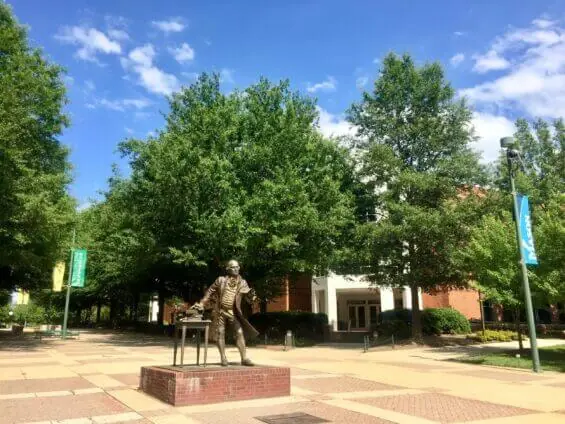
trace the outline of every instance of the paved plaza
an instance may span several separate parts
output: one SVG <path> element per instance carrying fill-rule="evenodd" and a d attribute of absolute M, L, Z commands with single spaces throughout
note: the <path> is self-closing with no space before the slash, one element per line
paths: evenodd
<path fill-rule="evenodd" d="M 297 349 L 286 352 L 276 348 L 250 348 L 250 355 L 257 364 L 291 366 L 292 392 L 289 397 L 184 407 L 172 407 L 138 391 L 140 368 L 147 365 L 169 365 L 172 361 L 171 339 L 130 334 L 83 332 L 79 339 L 66 341 L 47 339 L 40 342 L 27 337 L 22 340 L 0 339 L 0 420 L 1 424 L 40 423 L 88 424 L 92 423 L 173 424 L 315 423 L 320 422 L 367 424 L 482 423 L 486 424 L 565 423 L 565 375 L 556 373 L 533 374 L 529 372 L 481 367 L 445 361 L 458 353 L 422 348 L 381 349 L 365 353 L 360 348 L 333 347 L 329 346 Z M 218 361 L 217 350 L 213 346 L 210 353 L 210 361 Z M 231 360 L 237 360 L 237 351 L 231 348 L 228 353 Z M 191 347 L 185 355 L 190 359 L 195 355 Z"/>

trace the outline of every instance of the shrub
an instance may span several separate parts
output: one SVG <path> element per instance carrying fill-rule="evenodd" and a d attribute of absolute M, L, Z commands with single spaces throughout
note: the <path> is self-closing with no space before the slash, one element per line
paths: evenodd
<path fill-rule="evenodd" d="M 474 340 L 484 343 L 489 342 L 508 342 L 518 340 L 518 336 L 517 332 L 506 330 L 485 330 L 484 334 L 481 332 L 473 335 L 469 335 L 468 338 Z M 524 339 L 528 338 L 524 335 L 522 335 L 523 340 Z"/>
<path fill-rule="evenodd" d="M 13 310 L 14 314 L 13 317 L 13 321 L 18 324 L 22 324 L 27 323 L 28 325 L 33 324 L 45 324 L 47 320 L 46 315 L 45 309 L 31 302 L 26 305 L 16 305 Z"/>
<path fill-rule="evenodd" d="M 263 335 L 267 335 L 272 338 L 278 338 L 283 337 L 288 330 L 291 330 L 296 337 L 319 339 L 323 337 L 325 327 L 328 323 L 327 314 L 307 312 L 298 312 L 290 311 L 288 312 L 277 312 L 257 313 L 252 315 L 249 320 L 252 325 Z"/>
<path fill-rule="evenodd" d="M 381 312 L 379 316 L 379 322 L 394 321 L 402 321 L 408 324 L 412 323 L 412 311 L 408 309 L 400 309 L 396 310 L 389 310 Z"/>
<path fill-rule="evenodd" d="M 379 337 L 385 337 L 385 338 L 393 336 L 398 339 L 405 339 L 411 337 L 411 327 L 409 323 L 404 320 L 395 319 L 383 321 L 377 328 Z"/>
<path fill-rule="evenodd" d="M 467 334 L 471 332 L 471 327 L 469 322 L 465 316 L 458 311 L 452 308 L 430 308 L 424 310 L 422 313 L 422 323 L 423 333 L 429 335 L 452 334 Z"/>

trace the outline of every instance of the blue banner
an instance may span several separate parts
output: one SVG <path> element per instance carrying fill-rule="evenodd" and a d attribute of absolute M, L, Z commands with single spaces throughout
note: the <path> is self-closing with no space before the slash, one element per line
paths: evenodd
<path fill-rule="evenodd" d="M 538 262 L 535 250 L 533 234 L 530 214 L 528 197 L 518 194 L 517 197 L 519 208 L 520 243 L 521 254 L 523 259 L 527 265 L 538 265 Z"/>

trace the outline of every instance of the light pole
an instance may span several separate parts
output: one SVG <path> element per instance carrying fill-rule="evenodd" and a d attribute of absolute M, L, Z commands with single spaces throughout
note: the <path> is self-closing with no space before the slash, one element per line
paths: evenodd
<path fill-rule="evenodd" d="M 507 161 L 510 185 L 513 201 L 514 219 L 515 223 L 518 248 L 520 255 L 520 262 L 522 277 L 523 290 L 525 299 L 526 313 L 530 339 L 531 353 L 534 373 L 540 372 L 540 364 L 535 325 L 532 301 L 528 277 L 526 262 L 521 245 L 523 237 L 520 221 L 520 211 L 514 178 L 516 173 L 517 168 L 521 166 L 521 159 L 519 150 L 515 149 L 515 141 L 513 137 L 505 137 L 500 140 L 501 147 L 506 150 Z"/>

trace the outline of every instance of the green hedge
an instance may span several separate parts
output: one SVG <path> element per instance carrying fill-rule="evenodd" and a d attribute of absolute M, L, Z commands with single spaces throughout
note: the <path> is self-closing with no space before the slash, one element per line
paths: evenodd
<path fill-rule="evenodd" d="M 482 332 L 472 335 L 467 336 L 467 338 L 481 342 L 507 342 L 514 341 L 518 340 L 518 336 L 517 332 L 513 331 L 505 330 L 485 330 L 484 335 Z M 526 340 L 527 338 L 524 334 L 521 339 Z"/>
<path fill-rule="evenodd" d="M 277 312 L 257 313 L 252 315 L 249 319 L 250 323 L 259 331 L 261 335 L 266 335 L 270 338 L 282 338 L 288 330 L 291 330 L 296 337 L 310 338 L 315 339 L 322 339 L 324 334 L 324 329 L 328 323 L 327 314 L 307 312 L 298 312 L 290 311 L 288 312 Z"/>
<path fill-rule="evenodd" d="M 454 334 L 467 334 L 471 332 L 471 327 L 467 318 L 460 312 L 452 308 L 429 308 L 422 311 L 422 321 L 423 333 L 427 335 Z"/>

